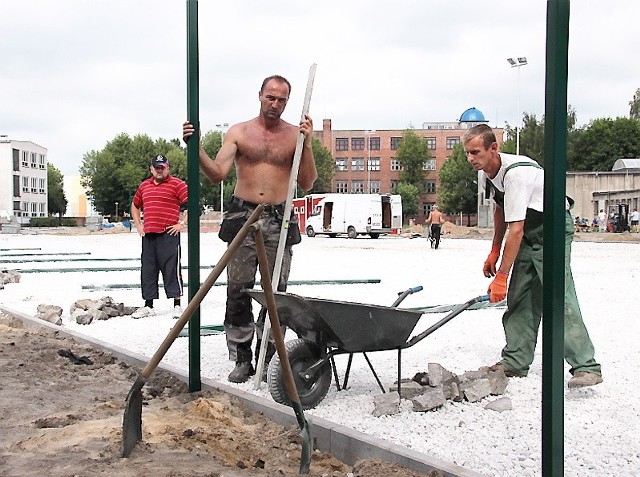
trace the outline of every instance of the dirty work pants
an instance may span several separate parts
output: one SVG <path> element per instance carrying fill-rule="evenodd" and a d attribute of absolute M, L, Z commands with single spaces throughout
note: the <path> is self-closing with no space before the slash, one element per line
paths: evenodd
<path fill-rule="evenodd" d="M 433 242 L 434 249 L 438 249 L 440 241 L 441 235 L 441 224 L 432 224 L 431 227 L 431 238 Z"/>
<path fill-rule="evenodd" d="M 142 296 L 144 300 L 159 299 L 158 281 L 159 273 L 162 273 L 164 288 L 167 298 L 177 298 L 183 295 L 183 283 L 180 262 L 181 251 L 180 246 L 180 235 L 173 235 L 165 233 L 147 233 L 142 238 L 141 271 L 141 282 Z"/>
<path fill-rule="evenodd" d="M 251 345 L 256 328 L 258 343 L 256 349 L 256 360 L 258 354 L 266 312 L 264 308 L 260 311 L 257 322 L 254 326 L 251 298 L 241 290 L 254 288 L 258 262 L 256 246 L 254 235 L 250 233 L 232 258 L 227 268 L 227 299 L 224 325 L 230 360 L 238 362 L 251 362 L 252 358 Z M 273 271 L 280 235 L 281 223 L 277 216 L 263 214 L 261 218 L 263 222 L 262 231 L 269 264 L 270 275 Z M 285 291 L 289 275 L 292 256 L 292 247 L 286 246 L 284 252 L 283 261 L 277 291 Z M 269 345 L 267 352 L 267 360 L 275 351 L 274 345 Z"/>
<path fill-rule="evenodd" d="M 502 363 L 509 369 L 526 377 L 533 359 L 542 314 L 543 292 L 542 286 L 543 268 L 542 213 L 529 210 L 525 222 L 525 233 L 513 269 L 507 296 L 507 310 L 503 316 L 503 323 L 506 339 L 506 345 L 502 351 Z M 574 285 L 570 263 L 574 227 L 569 211 L 567 211 L 565 235 L 565 301 L 564 316 L 565 322 L 564 357 L 571 367 L 570 372 L 584 371 L 601 374 L 601 368 L 594 358 L 594 348 L 583 321 Z"/>

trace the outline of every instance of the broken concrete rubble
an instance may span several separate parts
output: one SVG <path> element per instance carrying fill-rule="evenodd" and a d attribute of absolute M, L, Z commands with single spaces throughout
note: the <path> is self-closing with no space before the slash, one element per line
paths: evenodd
<path fill-rule="evenodd" d="M 48 305 L 42 304 L 37 306 L 37 311 L 36 318 L 38 318 L 56 325 L 62 325 L 62 320 L 61 316 L 63 311 L 61 307 L 53 305 Z"/>
<path fill-rule="evenodd" d="M 419 372 L 411 379 L 401 379 L 398 393 L 398 382 L 394 383 L 389 389 L 390 392 L 374 398 L 374 408 L 373 415 L 377 417 L 397 413 L 399 409 L 400 399 L 410 399 L 416 412 L 422 412 L 435 410 L 443 406 L 447 400 L 458 402 L 466 401 L 471 402 L 477 402 L 491 395 L 503 395 L 509 380 L 502 371 L 491 372 L 487 370 L 469 371 L 459 376 L 446 369 L 437 363 L 428 363 L 428 372 Z M 497 400 L 495 406 L 500 412 L 510 409 L 511 402 Z"/>

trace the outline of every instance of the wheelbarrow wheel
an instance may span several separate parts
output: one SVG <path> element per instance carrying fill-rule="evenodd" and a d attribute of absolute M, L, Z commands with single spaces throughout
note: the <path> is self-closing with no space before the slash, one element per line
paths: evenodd
<path fill-rule="evenodd" d="M 330 362 L 326 362 L 311 379 L 306 380 L 299 374 L 321 359 L 320 346 L 310 341 L 302 339 L 296 339 L 287 342 L 285 346 L 292 370 L 296 386 L 303 409 L 311 409 L 317 406 L 324 398 L 328 392 L 332 379 Z M 287 392 L 283 372 L 277 353 L 270 361 L 267 374 L 267 381 L 270 393 L 275 401 L 284 405 L 292 406 Z"/>

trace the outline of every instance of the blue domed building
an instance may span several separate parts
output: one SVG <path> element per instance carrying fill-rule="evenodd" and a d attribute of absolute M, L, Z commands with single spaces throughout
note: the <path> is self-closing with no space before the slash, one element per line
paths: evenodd
<path fill-rule="evenodd" d="M 473 127 L 479 124 L 485 124 L 489 122 L 486 120 L 484 114 L 479 110 L 474 107 L 471 107 L 464 111 L 460 117 L 459 123 L 464 123 L 465 129 Z"/>

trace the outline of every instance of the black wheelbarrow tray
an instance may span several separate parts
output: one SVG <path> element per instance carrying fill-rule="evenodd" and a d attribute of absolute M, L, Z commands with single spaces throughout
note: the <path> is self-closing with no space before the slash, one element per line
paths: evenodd
<path fill-rule="evenodd" d="M 341 389 L 333 356 L 341 354 L 350 354 L 342 388 L 346 387 L 354 352 L 363 354 L 381 390 L 386 392 L 366 354 L 375 351 L 398 350 L 398 388 L 400 387 L 401 367 L 401 351 L 417 343 L 472 305 L 487 300 L 488 295 L 476 297 L 456 307 L 444 317 L 424 331 L 412 337 L 412 332 L 424 311 L 398 308 L 398 304 L 409 294 L 422 289 L 422 286 L 403 291 L 391 307 L 306 297 L 282 292 L 274 292 L 280 322 L 295 332 L 299 338 L 286 342 L 286 349 L 303 409 L 315 408 L 324 398 L 330 388 L 333 370 L 338 391 Z M 270 392 L 275 401 L 286 405 L 290 405 L 278 356 L 276 354 L 270 361 L 267 372 L 267 381 Z M 261 305 L 267 306 L 263 290 L 244 290 Z"/>

